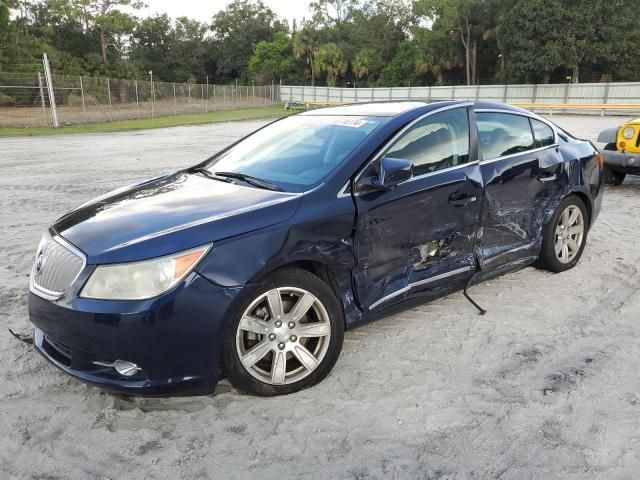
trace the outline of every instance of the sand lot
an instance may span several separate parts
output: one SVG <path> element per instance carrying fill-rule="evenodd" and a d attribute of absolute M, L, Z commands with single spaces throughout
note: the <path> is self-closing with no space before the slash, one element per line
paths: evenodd
<path fill-rule="evenodd" d="M 640 248 L 640 180 L 631 178 L 620 187 L 606 189 L 603 210 L 590 234 L 584 256 L 575 270 L 555 275 L 529 268 L 474 287 L 471 295 L 489 311 L 481 317 L 460 293 L 346 333 L 343 353 L 330 377 L 316 387 L 287 397 L 264 399 L 242 395 L 223 382 L 213 396 L 165 399 L 135 399 L 112 396 L 77 381 L 58 371 L 31 349 L 9 336 L 7 328 L 27 329 L 27 277 L 40 235 L 55 218 L 76 205 L 118 186 L 192 164 L 263 123 L 245 122 L 126 133 L 73 135 L 35 138 L 0 139 L 0 386 L 0 479 L 240 479 L 244 478 L 401 479 L 633 479 L 640 473 Z M 595 140 L 600 129 L 620 124 L 623 118 L 552 117 L 574 134 Z"/>

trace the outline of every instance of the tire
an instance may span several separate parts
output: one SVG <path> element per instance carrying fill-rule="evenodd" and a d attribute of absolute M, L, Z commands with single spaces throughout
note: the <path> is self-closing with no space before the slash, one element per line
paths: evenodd
<path fill-rule="evenodd" d="M 622 184 L 625 178 L 626 174 L 622 172 L 615 171 L 608 167 L 605 167 L 604 172 L 604 181 L 606 185 L 614 186 L 618 186 Z"/>
<path fill-rule="evenodd" d="M 586 207 L 582 199 L 575 195 L 569 195 L 562 200 L 551 219 L 544 227 L 542 249 L 538 263 L 539 267 L 552 272 L 561 272 L 574 267 L 579 260 L 585 247 L 589 225 Z M 573 215 L 577 215 L 575 223 L 570 223 Z M 581 225 L 582 229 L 577 228 Z"/>
<path fill-rule="evenodd" d="M 293 393 L 314 385 L 326 377 L 336 363 L 342 347 L 344 334 L 344 321 L 341 307 L 331 288 L 318 277 L 304 270 L 286 267 L 271 274 L 241 303 L 228 328 L 223 347 L 223 365 L 232 384 L 238 389 L 250 394 L 261 396 L 273 396 Z"/>

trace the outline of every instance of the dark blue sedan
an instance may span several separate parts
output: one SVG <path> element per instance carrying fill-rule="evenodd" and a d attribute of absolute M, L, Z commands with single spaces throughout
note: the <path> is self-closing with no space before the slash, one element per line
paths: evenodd
<path fill-rule="evenodd" d="M 210 392 L 224 374 L 241 390 L 259 395 L 287 394 L 311 386 L 326 376 L 339 356 L 346 329 L 462 289 L 474 283 L 533 264 L 557 273 L 577 264 L 602 203 L 602 158 L 590 142 L 579 140 L 543 118 L 522 109 L 498 104 L 449 101 L 437 103 L 374 103 L 315 110 L 275 121 L 192 168 L 114 191 L 77 208 L 56 221 L 40 242 L 30 279 L 29 316 L 35 326 L 34 345 L 52 363 L 77 378 L 123 394 L 158 395 Z"/>

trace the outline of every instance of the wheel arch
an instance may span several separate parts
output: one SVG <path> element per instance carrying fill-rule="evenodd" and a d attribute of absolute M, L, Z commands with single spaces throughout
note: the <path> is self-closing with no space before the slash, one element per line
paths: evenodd
<path fill-rule="evenodd" d="M 588 229 L 590 229 L 593 221 L 592 217 L 593 211 L 593 206 L 591 198 L 587 194 L 582 191 L 578 190 L 574 190 L 567 193 L 561 200 L 571 195 L 575 195 L 582 200 L 587 210 Z"/>
<path fill-rule="evenodd" d="M 250 281 L 251 284 L 258 284 L 269 276 L 280 270 L 291 268 L 295 268 L 306 271 L 316 276 L 329 286 L 341 305 L 345 324 L 345 328 L 352 324 L 359 322 L 362 318 L 362 312 L 356 303 L 352 285 L 352 272 L 350 268 L 342 268 L 338 269 L 316 259 L 298 259 L 284 263 L 273 265 L 269 269 L 264 269 L 257 273 Z"/>

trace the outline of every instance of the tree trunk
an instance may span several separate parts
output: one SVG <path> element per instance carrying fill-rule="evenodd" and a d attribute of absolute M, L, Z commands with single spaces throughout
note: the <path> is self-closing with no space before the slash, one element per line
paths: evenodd
<path fill-rule="evenodd" d="M 579 65 L 574 65 L 572 68 L 572 83 L 579 83 Z"/>
<path fill-rule="evenodd" d="M 106 38 L 105 36 L 103 27 L 100 27 L 100 37 L 101 49 L 103 62 L 106 66 L 107 64 L 107 51 Z"/>
<path fill-rule="evenodd" d="M 473 40 L 472 53 L 472 67 L 471 76 L 472 84 L 475 85 L 477 81 L 477 40 L 475 39 Z"/>
<path fill-rule="evenodd" d="M 310 60 L 309 65 L 310 63 L 311 77 L 311 86 L 315 86 L 315 73 L 314 60 L 312 56 L 309 56 Z"/>
<path fill-rule="evenodd" d="M 466 18 L 460 20 L 461 23 L 459 25 L 461 41 L 464 47 L 465 51 L 465 59 L 466 75 L 467 85 L 471 85 L 470 58 L 470 47 L 469 43 L 470 37 L 470 27 L 468 19 Z"/>

